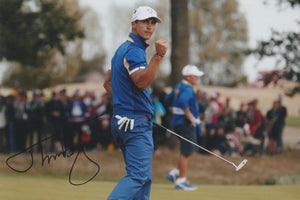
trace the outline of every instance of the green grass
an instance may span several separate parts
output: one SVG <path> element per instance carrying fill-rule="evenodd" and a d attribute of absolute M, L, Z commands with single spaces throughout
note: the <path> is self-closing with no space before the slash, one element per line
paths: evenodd
<path fill-rule="evenodd" d="M 289 126 L 296 127 L 300 127 L 300 117 L 298 116 L 288 116 L 286 119 L 286 125 Z"/>
<path fill-rule="evenodd" d="M 106 199 L 117 182 L 99 181 L 94 181 L 82 186 L 73 186 L 69 184 L 67 179 L 41 176 L 20 175 L 8 175 L 0 174 L 0 199 L 11 200 L 101 200 Z M 177 191 L 173 189 L 173 184 L 161 183 L 153 182 L 150 200 L 220 200 L 235 200 L 233 199 L 243 200 L 296 200 L 300 199 L 300 185 L 282 186 L 233 186 L 211 185 L 198 185 L 199 189 L 196 191 L 191 192 L 183 191 Z"/>

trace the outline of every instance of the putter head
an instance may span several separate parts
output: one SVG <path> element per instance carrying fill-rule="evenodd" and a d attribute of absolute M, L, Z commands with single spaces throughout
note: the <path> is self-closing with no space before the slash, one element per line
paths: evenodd
<path fill-rule="evenodd" d="M 236 167 L 235 171 L 239 171 L 247 162 L 247 159 L 245 159 Z"/>

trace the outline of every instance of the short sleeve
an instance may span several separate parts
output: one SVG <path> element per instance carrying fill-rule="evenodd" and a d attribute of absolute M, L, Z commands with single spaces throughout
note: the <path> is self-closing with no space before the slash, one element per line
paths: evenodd
<path fill-rule="evenodd" d="M 143 69 L 147 67 L 147 62 L 145 53 L 142 49 L 136 48 L 132 48 L 134 49 L 130 49 L 125 55 L 124 60 L 124 66 L 127 70 L 130 76 L 133 72 L 134 72 L 139 69 Z"/>

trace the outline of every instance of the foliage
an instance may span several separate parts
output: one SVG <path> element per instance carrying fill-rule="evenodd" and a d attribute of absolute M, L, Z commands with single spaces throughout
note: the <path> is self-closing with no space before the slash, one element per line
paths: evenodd
<path fill-rule="evenodd" d="M 40 3 L 39 10 L 35 12 L 26 9 L 26 0 L 1 0 L 0 7 L 1 31 L 0 35 L 1 55 L 0 59 L 5 58 L 11 61 L 15 61 L 19 62 L 23 65 L 29 65 L 37 67 L 41 66 L 45 60 L 44 58 L 52 48 L 57 48 L 63 55 L 65 52 L 65 42 L 73 40 L 78 37 L 81 38 L 84 36 L 83 31 L 79 23 L 81 16 L 77 11 L 73 12 L 67 12 L 66 2 L 56 0 L 41 0 Z"/>
<path fill-rule="evenodd" d="M 231 85 L 239 79 L 242 78 L 242 72 L 241 68 L 244 57 L 243 52 L 247 47 L 247 23 L 244 15 L 239 12 L 238 7 L 238 2 L 235 0 L 224 0 L 220 1 L 214 0 L 191 0 L 191 25 L 193 38 L 192 45 L 194 56 L 200 63 L 206 75 L 204 82 L 206 83 L 221 85 Z"/>
<path fill-rule="evenodd" d="M 299 185 L 300 183 L 300 175 L 298 174 L 294 174 L 292 175 L 276 176 L 272 176 L 266 179 L 265 184 L 268 185 Z"/>
<path fill-rule="evenodd" d="M 286 73 L 286 77 L 290 80 L 295 80 L 300 81 L 300 33 L 292 32 L 287 32 L 281 33 L 277 31 L 273 31 L 271 38 L 267 41 L 261 41 L 256 48 L 250 52 L 257 55 L 261 59 L 265 57 L 269 57 L 274 56 L 277 58 L 277 64 L 282 65 L 285 69 Z"/>
<path fill-rule="evenodd" d="M 300 83 L 300 21 L 298 21 L 298 31 L 280 32 L 273 29 L 270 39 L 262 41 L 258 43 L 257 47 L 248 51 L 247 53 L 256 55 L 260 60 L 266 57 L 275 57 L 277 60 L 277 67 L 282 67 L 285 71 L 285 77 L 290 80 L 296 81 Z M 300 0 L 278 0 L 279 6 L 282 7 L 285 5 L 288 5 L 294 9 L 298 9 L 299 11 L 300 5 Z M 292 95 L 298 91 L 300 91 L 300 85 L 293 89 L 296 92 L 289 92 L 290 95 Z M 266 4 L 270 2 L 266 0 Z"/>
<path fill-rule="evenodd" d="M 104 63 L 105 53 L 97 48 L 96 49 L 102 53 L 94 53 L 90 60 L 95 59 L 99 61 L 98 65 L 92 65 L 83 61 L 83 48 L 90 45 L 92 43 L 101 48 L 100 39 L 90 36 L 96 31 L 101 38 L 101 31 L 99 34 L 99 22 L 94 19 L 98 16 L 89 10 L 83 10 L 79 8 L 78 0 L 69 0 L 65 1 L 55 0 L 0 0 L 0 43 L 1 47 L 0 52 L 0 59 L 6 59 L 9 63 L 9 68 L 5 73 L 3 84 L 11 87 L 15 81 L 19 81 L 24 89 L 41 88 L 52 86 L 58 83 L 67 82 L 73 82 L 79 79 L 80 73 L 86 71 L 81 68 L 83 62 L 86 69 L 101 69 L 100 65 Z M 29 2 L 36 6 L 29 5 Z M 86 30 L 90 30 L 88 34 Z"/>
<path fill-rule="evenodd" d="M 287 2 L 292 6 L 290 7 L 294 7 L 298 5 L 299 7 L 300 3 L 300 0 L 287 0 Z M 284 0 L 279 0 L 282 1 Z"/>
<path fill-rule="evenodd" d="M 277 0 L 279 5 L 282 6 L 283 4 L 287 4 L 291 6 L 293 8 L 300 5 L 300 0 Z M 271 0 L 265 0 L 266 4 L 267 3 Z"/>

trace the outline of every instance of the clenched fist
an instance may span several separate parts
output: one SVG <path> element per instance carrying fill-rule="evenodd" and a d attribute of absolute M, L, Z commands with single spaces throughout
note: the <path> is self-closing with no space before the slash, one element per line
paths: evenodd
<path fill-rule="evenodd" d="M 168 47 L 167 41 L 163 39 L 160 39 L 155 42 L 156 52 L 158 55 L 163 56 L 166 54 Z"/>

